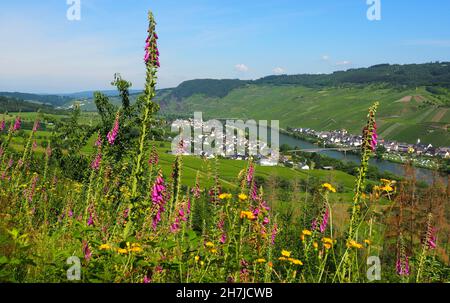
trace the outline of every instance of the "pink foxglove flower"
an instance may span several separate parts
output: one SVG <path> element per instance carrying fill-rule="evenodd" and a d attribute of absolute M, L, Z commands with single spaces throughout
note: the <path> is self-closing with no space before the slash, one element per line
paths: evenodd
<path fill-rule="evenodd" d="M 118 135 L 119 129 L 119 115 L 117 115 L 114 124 L 113 129 L 107 134 L 107 138 L 110 145 L 114 145 L 115 142 Z"/>
<path fill-rule="evenodd" d="M 153 230 L 154 229 L 155 231 L 158 224 L 162 219 L 161 217 L 165 210 L 165 206 L 166 202 L 165 195 L 166 188 L 164 183 L 164 179 L 162 178 L 161 174 L 159 174 L 154 185 L 153 186 L 152 190 L 151 197 L 153 204 L 156 209 L 156 214 L 153 218 L 152 223 Z"/>
<path fill-rule="evenodd" d="M 97 139 L 95 143 L 95 146 L 98 147 L 102 146 L 103 141 L 101 135 L 99 131 Z"/>
<path fill-rule="evenodd" d="M 90 212 L 90 215 L 87 222 L 87 226 L 93 226 L 94 224 L 93 215 L 92 217 L 92 212 Z"/>
<path fill-rule="evenodd" d="M 247 177 L 247 181 L 249 185 L 250 185 L 253 180 L 254 174 L 254 166 L 251 164 L 248 170 Z"/>
<path fill-rule="evenodd" d="M 158 48 L 157 41 L 159 37 L 155 31 L 155 27 L 153 22 L 150 22 L 150 27 L 148 31 L 148 37 L 146 38 L 145 51 L 144 60 L 147 65 L 156 68 L 156 67 L 160 67 L 159 56 L 159 52 Z"/>
<path fill-rule="evenodd" d="M 399 274 L 401 276 L 409 276 L 410 274 L 409 261 L 408 256 L 403 256 L 403 257 L 399 255 L 396 262 L 396 266 L 397 274 Z"/>
<path fill-rule="evenodd" d="M 222 233 L 221 237 L 219 241 L 221 244 L 225 244 L 227 240 L 227 236 L 226 233 Z"/>
<path fill-rule="evenodd" d="M 251 191 L 251 198 L 253 201 L 257 201 L 259 198 L 258 193 L 258 189 L 257 184 L 255 181 L 253 184 L 253 187 Z"/>
<path fill-rule="evenodd" d="M 40 124 L 39 120 L 36 120 L 33 127 L 32 131 L 35 132 L 39 129 L 40 125 Z"/>
<path fill-rule="evenodd" d="M 21 120 L 20 116 L 18 116 L 15 121 L 13 128 L 13 131 L 17 131 L 20 130 L 21 126 Z"/>
<path fill-rule="evenodd" d="M 329 210 L 330 209 L 326 208 L 323 218 L 322 223 L 321 222 L 319 229 L 320 227 L 320 232 L 323 233 L 324 233 L 328 224 L 329 216 Z"/>
<path fill-rule="evenodd" d="M 102 158 L 102 156 L 101 152 L 98 152 L 97 156 L 96 157 L 92 163 L 91 164 L 91 168 L 94 170 L 99 170 Z"/>
<path fill-rule="evenodd" d="M 278 227 L 276 223 L 273 227 L 271 235 L 271 244 L 274 245 L 275 243 L 276 237 L 278 233 Z"/>
<path fill-rule="evenodd" d="M 92 255 L 92 253 L 87 242 L 88 241 L 83 240 L 83 252 L 85 260 L 88 261 L 91 259 Z"/>
<path fill-rule="evenodd" d="M 50 144 L 49 144 L 46 149 L 46 152 L 45 152 L 48 158 L 50 158 L 52 154 L 52 150 Z"/>

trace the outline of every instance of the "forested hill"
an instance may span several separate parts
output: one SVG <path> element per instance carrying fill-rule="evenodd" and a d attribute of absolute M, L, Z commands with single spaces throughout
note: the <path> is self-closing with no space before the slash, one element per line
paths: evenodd
<path fill-rule="evenodd" d="M 432 92 L 434 90 L 438 91 L 439 87 L 450 88 L 450 62 L 438 62 L 434 63 L 400 65 L 381 64 L 366 68 L 350 69 L 346 71 L 338 71 L 331 74 L 310 74 L 288 75 L 275 75 L 266 77 L 256 80 L 251 80 L 247 81 L 234 79 L 219 80 L 209 79 L 204 79 L 185 81 L 171 91 L 171 93 L 164 96 L 164 100 L 172 99 L 181 100 L 196 94 L 200 94 L 209 97 L 224 97 L 231 91 L 249 84 L 264 85 L 292 85 L 303 86 L 311 88 L 332 87 L 348 84 L 359 84 L 364 85 L 384 83 L 394 87 L 410 88 L 419 87 L 427 87 Z"/>
<path fill-rule="evenodd" d="M 73 98 L 65 96 L 53 95 L 48 95 L 32 94 L 28 93 L 12 92 L 0 92 L 0 96 L 15 98 L 20 100 L 36 102 L 46 104 L 50 104 L 56 106 L 60 106 L 65 104 L 73 99 Z"/>
<path fill-rule="evenodd" d="M 334 86 L 345 84 L 365 84 L 386 83 L 395 86 L 415 87 L 422 86 L 442 86 L 450 88 L 450 62 L 443 62 L 441 63 L 415 64 L 401 65 L 380 64 L 367 68 L 352 69 L 345 71 L 338 71 L 331 74 L 309 75 L 292 75 L 270 76 L 254 81 L 257 84 L 265 84 L 284 85 L 289 84 L 307 86 L 307 87 Z"/>
<path fill-rule="evenodd" d="M 7 112 L 36 112 L 39 110 L 44 113 L 53 114 L 60 114 L 66 111 L 57 109 L 50 105 L 28 102 L 15 98 L 0 96 L 0 114 Z"/>

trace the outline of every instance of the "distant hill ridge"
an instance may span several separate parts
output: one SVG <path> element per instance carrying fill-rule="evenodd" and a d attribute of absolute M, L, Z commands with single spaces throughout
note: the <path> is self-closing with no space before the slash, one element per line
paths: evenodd
<path fill-rule="evenodd" d="M 295 85 L 313 88 L 330 87 L 348 84 L 360 84 L 362 85 L 383 83 L 397 87 L 409 88 L 422 86 L 450 88 L 450 62 L 434 62 L 436 63 L 414 64 L 401 65 L 397 64 L 380 64 L 365 68 L 350 69 L 346 71 L 337 71 L 331 74 L 308 74 L 286 75 L 274 75 L 265 77 L 255 80 L 248 80 L 226 79 L 221 80 L 211 79 L 200 79 L 185 81 L 172 90 L 170 94 L 166 94 L 164 99 L 172 98 L 180 100 L 196 94 L 200 94 L 210 97 L 216 97 L 220 98 L 224 97 L 231 91 L 249 84 L 262 85 Z"/>
<path fill-rule="evenodd" d="M 64 96 L 56 95 L 44 95 L 27 93 L 13 92 L 0 92 L 0 96 L 18 99 L 26 101 L 31 101 L 46 104 L 50 104 L 56 106 L 61 106 L 72 100 L 74 98 Z"/>

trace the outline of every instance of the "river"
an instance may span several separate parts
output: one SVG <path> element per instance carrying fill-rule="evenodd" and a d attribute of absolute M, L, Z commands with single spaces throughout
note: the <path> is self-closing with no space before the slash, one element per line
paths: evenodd
<path fill-rule="evenodd" d="M 399 176 L 405 176 L 404 167 L 402 164 L 392 162 L 384 160 L 372 159 L 370 161 L 370 165 L 375 166 L 382 172 L 389 172 Z M 318 146 L 308 142 L 280 132 L 280 145 L 286 144 L 292 147 L 298 147 L 301 149 L 314 149 L 318 147 Z M 338 151 L 329 150 L 327 151 L 320 151 L 319 154 L 325 155 L 332 158 L 356 163 L 360 165 L 360 156 L 350 153 L 346 153 Z M 423 168 L 416 168 L 416 179 L 419 181 L 424 181 L 430 185 L 433 181 L 435 172 L 431 170 Z M 447 175 L 441 175 L 442 183 L 443 181 L 445 185 L 447 181 Z"/>

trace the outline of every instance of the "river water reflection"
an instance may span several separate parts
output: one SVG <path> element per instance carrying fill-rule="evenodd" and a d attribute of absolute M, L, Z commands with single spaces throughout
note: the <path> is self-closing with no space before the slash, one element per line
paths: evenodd
<path fill-rule="evenodd" d="M 404 166 L 401 164 L 390 162 L 391 161 L 371 159 L 370 161 L 370 165 L 375 166 L 382 172 L 389 172 L 399 176 L 404 176 Z M 314 149 L 318 146 L 308 142 L 282 133 L 280 133 L 280 145 L 286 144 L 292 147 L 298 147 L 301 149 Z M 332 158 L 356 163 L 360 165 L 360 158 L 358 155 L 336 151 L 328 150 L 330 151 L 320 151 L 319 154 L 325 155 Z M 416 168 L 416 179 L 419 181 L 424 181 L 430 185 L 433 181 L 435 172 L 431 170 L 422 168 Z M 447 176 L 441 174 L 440 177 L 445 185 L 447 181 Z"/>

